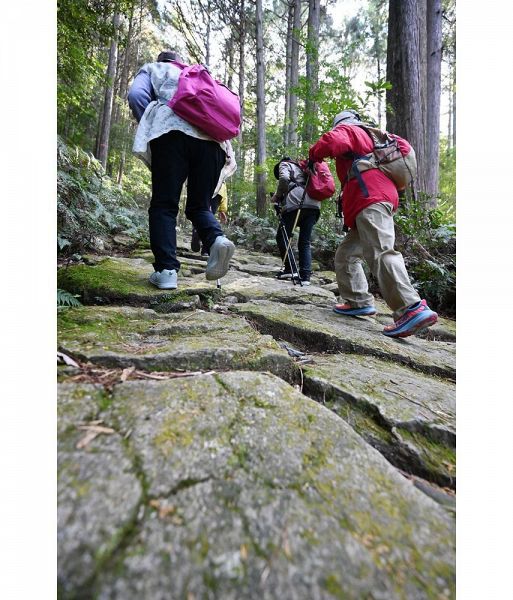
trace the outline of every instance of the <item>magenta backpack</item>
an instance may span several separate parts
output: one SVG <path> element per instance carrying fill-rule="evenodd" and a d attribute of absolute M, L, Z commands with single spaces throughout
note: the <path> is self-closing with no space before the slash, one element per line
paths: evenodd
<path fill-rule="evenodd" d="M 308 177 L 310 174 L 306 190 L 308 196 L 313 199 L 321 201 L 332 197 L 335 191 L 335 182 L 327 163 L 323 161 L 315 162 L 313 171 L 308 170 L 308 160 L 301 160 L 298 164 Z"/>
<path fill-rule="evenodd" d="M 212 77 L 206 68 L 202 65 L 185 66 L 179 63 L 172 62 L 183 69 L 179 78 L 177 91 L 167 104 L 177 115 L 203 131 L 209 136 L 219 142 L 228 140 L 238 135 L 240 129 L 241 115 L 239 99 L 238 95 Z"/>

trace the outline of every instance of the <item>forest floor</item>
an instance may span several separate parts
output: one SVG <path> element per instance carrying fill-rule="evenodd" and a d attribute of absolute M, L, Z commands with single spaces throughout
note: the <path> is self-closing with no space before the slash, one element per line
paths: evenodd
<path fill-rule="evenodd" d="M 378 299 L 376 317 L 344 317 L 333 314 L 335 275 L 330 271 L 315 271 L 309 288 L 274 279 L 281 263 L 275 256 L 238 249 L 220 290 L 204 277 L 206 259 L 189 251 L 189 240 L 182 236 L 177 246 L 182 265 L 177 291 L 158 291 L 146 281 L 152 270 L 150 251 L 122 249 L 110 256 L 84 256 L 82 263 L 59 268 L 58 287 L 80 295 L 83 307 L 59 309 L 58 490 L 59 598 L 187 599 L 453 598 L 455 582 L 455 321 L 444 319 L 420 335 L 397 341 L 381 335 L 383 325 L 392 321 L 389 309 Z"/>

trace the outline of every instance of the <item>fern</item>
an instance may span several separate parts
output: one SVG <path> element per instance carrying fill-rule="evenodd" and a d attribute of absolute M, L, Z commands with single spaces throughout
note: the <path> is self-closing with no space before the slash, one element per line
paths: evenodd
<path fill-rule="evenodd" d="M 77 299 L 79 295 L 74 295 L 65 290 L 57 289 L 57 307 L 71 307 L 69 306 L 77 307 L 82 306 L 81 302 Z"/>

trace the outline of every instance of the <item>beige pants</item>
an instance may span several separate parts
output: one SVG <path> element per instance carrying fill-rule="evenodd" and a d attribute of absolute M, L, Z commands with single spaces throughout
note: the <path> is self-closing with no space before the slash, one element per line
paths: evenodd
<path fill-rule="evenodd" d="M 341 302 L 345 302 L 354 307 L 370 306 L 374 305 L 374 299 L 368 290 L 368 285 L 362 265 L 362 259 L 365 259 L 372 273 L 377 280 L 382 295 L 387 304 L 394 312 L 394 321 L 401 317 L 407 308 L 421 299 L 412 286 L 407 273 L 402 254 L 394 249 L 395 236 L 392 205 L 387 202 L 373 204 L 362 210 L 356 217 L 356 228 L 350 230 L 337 249 L 335 256 L 335 269 Z"/>

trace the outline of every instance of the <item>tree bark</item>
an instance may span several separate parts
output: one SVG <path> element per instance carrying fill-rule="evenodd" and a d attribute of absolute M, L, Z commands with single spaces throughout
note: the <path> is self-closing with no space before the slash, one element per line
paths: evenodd
<path fill-rule="evenodd" d="M 284 92 L 285 98 L 284 116 L 283 135 L 283 144 L 286 149 L 289 146 L 290 124 L 290 103 L 291 81 L 291 65 L 292 43 L 292 35 L 294 11 L 294 4 L 290 0 L 287 4 L 287 32 L 286 41 L 285 64 L 285 88 Z"/>
<path fill-rule="evenodd" d="M 245 0 L 241 0 L 240 4 L 239 21 L 239 77 L 238 92 L 241 109 L 241 125 L 238 137 L 238 141 L 236 153 L 236 159 L 238 167 L 238 176 L 241 181 L 244 177 L 244 169 L 245 171 L 243 148 L 243 123 L 245 92 L 245 51 L 246 33 L 245 10 Z"/>
<path fill-rule="evenodd" d="M 262 0 L 256 0 L 256 51 L 257 67 L 256 71 L 257 79 L 256 91 L 257 97 L 257 137 L 256 160 L 256 186 L 257 184 L 256 211 L 258 216 L 264 216 L 266 209 L 266 175 L 265 171 L 266 151 L 265 108 L 265 91 L 264 87 L 265 79 L 265 72 L 263 30 L 263 15 Z"/>
<path fill-rule="evenodd" d="M 291 60 L 290 83 L 290 103 L 289 107 L 290 119 L 288 140 L 291 149 L 297 149 L 298 143 L 298 135 L 297 131 L 298 127 L 297 94 L 297 89 L 299 78 L 299 38 L 301 31 L 301 0 L 294 0 L 293 26 L 292 31 Z"/>
<path fill-rule="evenodd" d="M 107 165 L 109 141 L 110 134 L 115 80 L 117 55 L 117 39 L 120 20 L 120 15 L 117 11 L 113 17 L 113 35 L 110 48 L 108 66 L 106 76 L 106 83 L 103 110 L 103 114 L 97 158 L 105 169 Z"/>
<path fill-rule="evenodd" d="M 387 90 L 387 130 L 397 134 L 409 141 L 415 150 L 418 164 L 418 173 L 417 180 L 414 184 L 416 190 L 425 190 L 425 172 L 424 127 L 422 110 L 421 81 L 421 66 L 419 62 L 420 40 L 418 28 L 418 5 L 416 0 L 389 0 L 389 24 L 387 48 L 387 79 L 392 85 L 392 89 Z"/>
<path fill-rule="evenodd" d="M 430 204 L 432 208 L 436 207 L 436 197 L 438 193 L 439 175 L 440 108 L 441 88 L 442 31 L 442 13 L 441 0 L 428 0 L 427 5 L 427 86 L 426 141 L 426 191 L 430 200 Z"/>
<path fill-rule="evenodd" d="M 319 43 L 320 11 L 319 0 L 309 0 L 307 47 L 306 67 L 307 93 L 305 101 L 305 124 L 303 130 L 303 141 L 310 143 L 317 138 L 317 121 L 318 105 L 316 97 L 318 90 L 318 47 Z"/>

